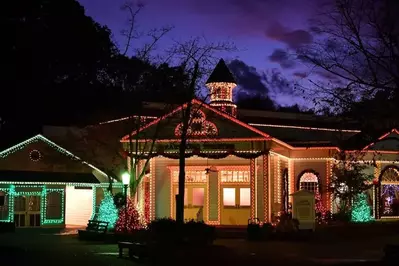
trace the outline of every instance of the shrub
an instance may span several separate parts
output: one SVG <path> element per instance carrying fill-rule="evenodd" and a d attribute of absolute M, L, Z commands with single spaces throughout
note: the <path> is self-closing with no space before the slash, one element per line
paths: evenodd
<path fill-rule="evenodd" d="M 332 216 L 332 218 L 334 221 L 345 222 L 349 222 L 351 219 L 351 214 L 344 211 L 340 211 L 336 213 L 335 212 Z"/>
<path fill-rule="evenodd" d="M 208 225 L 203 222 L 199 222 L 192 220 L 180 225 L 174 220 L 169 218 L 163 218 L 152 221 L 148 226 L 148 230 L 150 234 L 153 241 L 161 242 L 176 243 L 185 243 L 199 245 L 209 244 L 212 243 L 215 237 L 214 227 Z"/>
<path fill-rule="evenodd" d="M 192 244 L 197 244 L 201 245 L 212 244 L 215 238 L 215 232 L 214 227 L 210 226 L 206 224 L 202 221 L 198 221 L 191 220 L 184 224 L 183 229 L 183 241 Z"/>
<path fill-rule="evenodd" d="M 291 214 L 286 213 L 282 213 L 279 218 L 279 222 L 277 223 L 276 230 L 279 233 L 290 233 L 297 232 L 299 229 L 299 222 L 297 219 L 293 219 Z"/>
<path fill-rule="evenodd" d="M 260 222 L 258 218 L 254 219 L 249 220 L 247 228 L 247 237 L 249 241 L 252 241 L 259 240 L 262 238 L 262 234 Z"/>
<path fill-rule="evenodd" d="M 263 238 L 267 240 L 268 239 L 270 238 L 273 233 L 275 229 L 271 223 L 264 223 L 262 227 L 262 234 Z"/>

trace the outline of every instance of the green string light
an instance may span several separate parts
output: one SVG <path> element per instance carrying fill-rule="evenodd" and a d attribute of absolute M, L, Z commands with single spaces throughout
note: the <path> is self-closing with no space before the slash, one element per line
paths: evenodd
<path fill-rule="evenodd" d="M 14 222 L 14 198 L 20 196 L 41 196 L 41 208 L 40 212 L 41 216 L 41 222 L 43 225 L 54 224 L 64 224 L 64 214 L 65 192 L 64 188 L 47 188 L 43 185 L 17 186 L 11 184 L 9 188 L 0 188 L 0 192 L 1 191 L 5 192 L 8 196 L 8 219 L 4 220 L 0 220 L 2 222 Z M 60 204 L 61 210 L 61 217 L 58 219 L 46 219 L 47 209 L 47 195 L 53 192 L 60 193 L 61 200 Z M 40 191 L 23 191 L 17 192 L 15 188 L 40 188 Z"/>
<path fill-rule="evenodd" d="M 97 187 L 99 187 L 98 185 L 94 185 L 92 189 L 93 196 L 92 203 L 92 214 L 90 220 L 94 220 L 96 215 L 96 208 L 97 208 L 96 204 L 97 198 L 96 200 L 97 194 Z"/>
<path fill-rule="evenodd" d="M 4 192 L 8 197 L 8 219 L 1 219 L 0 222 L 14 222 L 14 198 L 20 196 L 41 196 L 41 221 L 42 225 L 59 225 L 65 223 L 65 188 L 49 188 L 41 183 L 30 182 L 29 184 L 17 186 L 8 182 L 3 183 L 8 183 L 9 187 L 7 188 L 0 188 L 0 191 Z M 61 201 L 60 205 L 61 211 L 61 217 L 58 219 L 46 219 L 47 212 L 48 194 L 53 192 L 60 193 Z M 77 185 L 74 183 L 51 183 L 51 184 L 75 186 L 83 187 L 91 185 L 92 189 L 93 197 L 92 206 L 93 210 L 92 215 L 90 219 L 94 219 L 96 215 L 96 208 L 97 188 L 106 188 L 110 185 L 107 183 L 103 183 L 94 185 L 92 184 L 76 183 Z M 25 189 L 28 188 L 37 188 L 41 191 L 16 191 L 16 189 Z M 114 185 L 115 188 L 122 188 L 124 184 L 116 183 Z"/>
<path fill-rule="evenodd" d="M 0 158 L 5 158 L 14 153 L 18 151 L 22 150 L 27 146 L 31 144 L 36 143 L 39 141 L 43 141 L 44 142 L 52 148 L 57 151 L 69 157 L 70 159 L 78 161 L 92 168 L 106 176 L 106 174 L 102 171 L 96 167 L 89 163 L 84 161 L 80 158 L 69 151 L 63 148 L 52 141 L 46 138 L 43 135 L 39 134 L 22 142 L 7 149 L 0 152 Z"/>
<path fill-rule="evenodd" d="M 109 223 L 109 229 L 113 229 L 115 225 L 117 220 L 118 220 L 119 212 L 115 205 L 113 196 L 112 196 L 110 192 L 104 190 L 104 197 L 100 204 L 98 215 L 97 219 L 100 221 L 104 221 Z"/>
<path fill-rule="evenodd" d="M 354 203 L 352 209 L 351 218 L 352 222 L 361 223 L 369 222 L 373 220 L 371 213 L 371 208 L 368 203 L 366 194 L 362 193 L 355 198 Z"/>

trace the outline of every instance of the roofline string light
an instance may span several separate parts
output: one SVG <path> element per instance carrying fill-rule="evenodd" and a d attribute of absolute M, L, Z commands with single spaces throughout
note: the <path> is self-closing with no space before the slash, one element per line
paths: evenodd
<path fill-rule="evenodd" d="M 57 151 L 65 155 L 70 157 L 75 160 L 79 161 L 83 164 L 88 166 L 93 169 L 106 176 L 106 174 L 102 171 L 93 165 L 83 160 L 69 151 L 63 148 L 57 144 L 40 134 L 37 135 L 22 142 L 18 144 L 6 149 L 1 152 L 0 153 L 0 158 L 5 158 L 14 153 L 23 149 L 30 144 L 38 142 L 39 140 L 44 142 L 51 147 Z"/>

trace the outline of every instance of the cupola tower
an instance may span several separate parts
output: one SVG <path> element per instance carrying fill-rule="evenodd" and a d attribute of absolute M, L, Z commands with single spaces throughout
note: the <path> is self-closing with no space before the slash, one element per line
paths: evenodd
<path fill-rule="evenodd" d="M 237 85 L 235 80 L 232 74 L 228 68 L 224 60 L 221 58 L 206 83 L 206 85 L 210 91 L 210 105 L 234 117 L 238 116 L 237 115 L 237 107 L 233 101 L 233 90 Z"/>

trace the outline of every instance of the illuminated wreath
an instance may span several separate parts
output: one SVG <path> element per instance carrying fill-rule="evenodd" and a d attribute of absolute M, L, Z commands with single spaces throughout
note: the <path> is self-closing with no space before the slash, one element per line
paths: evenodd
<path fill-rule="evenodd" d="M 211 122 L 206 120 L 206 116 L 204 112 L 200 110 L 196 110 L 191 112 L 191 116 L 189 128 L 187 130 L 187 135 L 197 137 L 214 136 L 218 135 L 218 130 L 215 124 Z M 175 127 L 175 136 L 179 137 L 182 135 L 182 131 L 183 123 L 181 123 Z"/>
<path fill-rule="evenodd" d="M 33 162 L 37 162 L 41 160 L 42 158 L 42 153 L 38 150 L 35 149 L 35 150 L 30 151 L 29 158 L 30 156 L 30 158 Z"/>

